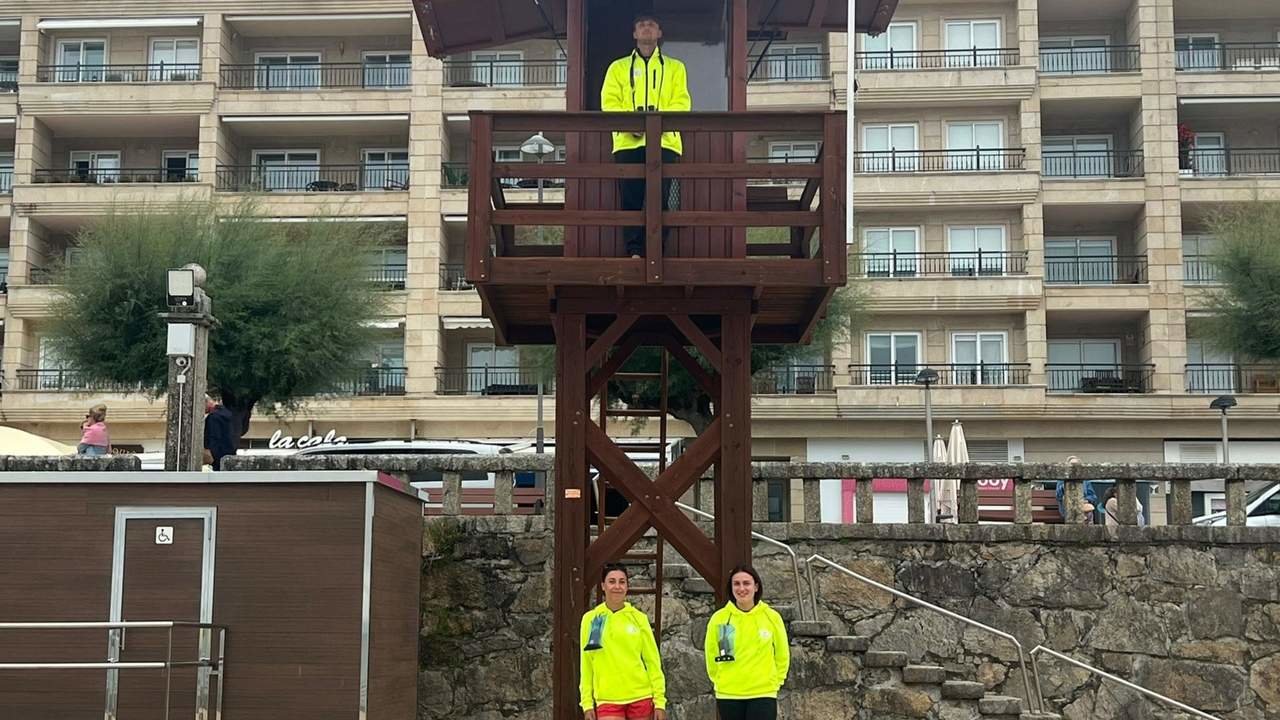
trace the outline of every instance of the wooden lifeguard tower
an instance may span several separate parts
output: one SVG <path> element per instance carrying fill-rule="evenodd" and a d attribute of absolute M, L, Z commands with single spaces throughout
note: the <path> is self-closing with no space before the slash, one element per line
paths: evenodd
<path fill-rule="evenodd" d="M 825 108 L 791 112 L 747 111 L 748 51 L 796 30 L 846 31 L 848 0 L 413 0 L 427 47 L 436 58 L 532 38 L 557 38 L 567 57 L 565 112 L 470 112 L 469 199 L 466 276 L 476 287 L 500 343 L 557 345 L 554 635 L 555 720 L 577 718 L 578 624 L 603 565 L 623 554 L 652 526 L 721 594 L 725 573 L 751 556 L 751 343 L 806 343 L 834 291 L 846 282 L 845 114 Z M 694 377 L 713 399 L 715 419 L 675 462 L 651 479 L 635 465 L 591 416 L 590 405 L 639 347 L 660 347 Z M 689 113 L 600 113 L 599 91 L 606 66 L 632 49 L 631 19 L 640 12 L 654 12 L 663 20 L 664 52 L 686 61 L 695 108 Z M 821 138 L 821 148 L 811 164 L 752 163 L 746 158 L 749 135 L 799 133 Z M 495 163 L 494 141 L 537 132 L 562 137 L 567 151 L 563 164 Z M 630 506 L 594 538 L 589 526 L 589 465 L 625 496 Z M 710 538 L 673 504 L 710 468 L 714 468 L 715 533 Z M 518 203 L 507 199 L 512 178 L 564 181 L 564 203 Z M 610 138 L 613 131 L 645 133 L 648 159 L 644 166 L 613 163 Z M 862 0 L 854 17 L 857 31 L 879 33 L 887 27 L 898 0 Z M 645 210 L 619 210 L 617 181 L 645 179 Z M 682 133 L 685 150 L 678 163 L 662 163 L 658 138 L 668 130 Z M 644 258 L 625 256 L 622 227 L 644 226 Z M 678 202 L 664 210 L 663 179 L 679 183 Z M 538 227 L 561 228 L 550 243 L 528 231 Z"/>

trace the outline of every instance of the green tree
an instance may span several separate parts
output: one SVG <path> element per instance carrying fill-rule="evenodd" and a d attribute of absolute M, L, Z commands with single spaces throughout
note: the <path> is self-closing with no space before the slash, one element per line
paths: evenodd
<path fill-rule="evenodd" d="M 1212 321 L 1200 325 L 1215 344 L 1243 358 L 1261 361 L 1280 361 L 1280 203 L 1257 202 L 1228 207 L 1210 217 L 1209 229 L 1219 242 L 1212 260 L 1222 286 L 1209 292 L 1209 306 L 1213 315 Z"/>
<path fill-rule="evenodd" d="M 369 255 L 390 239 L 390 228 L 381 224 L 342 222 L 319 216 L 302 223 L 268 223 L 253 200 L 230 206 L 212 201 L 190 201 L 129 211 L 115 209 L 83 228 L 75 239 L 80 251 L 76 262 L 57 271 L 61 294 L 55 301 L 50 337 L 56 352 L 89 380 L 134 385 L 153 396 L 163 394 L 167 382 L 166 325 L 157 315 L 166 308 L 165 270 L 196 261 L 209 273 L 206 286 L 217 322 L 210 335 L 208 387 L 236 417 L 242 436 L 256 407 L 282 413 L 296 410 L 307 397 L 321 394 L 354 377 L 361 351 L 366 351 L 374 335 L 369 323 L 383 312 L 385 301 L 368 279 Z"/>

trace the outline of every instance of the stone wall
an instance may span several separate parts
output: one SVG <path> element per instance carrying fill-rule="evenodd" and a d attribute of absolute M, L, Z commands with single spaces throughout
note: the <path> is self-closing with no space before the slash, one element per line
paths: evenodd
<path fill-rule="evenodd" d="M 1265 528 L 1116 528 L 1049 526 L 855 526 L 763 524 L 756 529 L 791 544 L 803 557 L 818 552 L 872 578 L 1016 635 L 1029 648 L 1040 643 L 1224 718 L 1255 720 L 1280 716 L 1280 530 Z M 420 718 L 542 719 L 550 716 L 550 534 L 540 516 L 429 520 L 424 564 Z M 889 596 L 831 571 L 818 569 L 819 618 L 835 622 L 838 632 L 869 637 L 871 650 L 896 650 L 947 669 L 948 677 L 980 681 L 995 693 L 1022 696 L 1014 649 L 1003 641 L 922 609 L 906 608 Z M 714 607 L 704 582 L 676 575 L 663 602 L 662 648 L 674 720 L 713 717 L 700 650 L 705 621 Z M 866 710 L 869 671 L 850 655 L 827 653 L 822 643 L 808 640 L 795 643 L 793 669 L 781 702 L 785 718 L 862 717 Z M 1051 708 L 1069 719 L 1179 717 L 1127 690 L 1046 658 L 1041 663 L 1043 692 Z M 757 544 L 757 563 L 764 575 L 767 599 L 792 617 L 796 612 L 796 587 L 785 555 Z"/>

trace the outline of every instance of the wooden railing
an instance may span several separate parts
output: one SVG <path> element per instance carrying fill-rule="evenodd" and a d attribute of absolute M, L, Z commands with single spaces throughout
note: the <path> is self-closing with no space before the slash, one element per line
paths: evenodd
<path fill-rule="evenodd" d="M 468 182 L 470 200 L 467 275 L 471 281 L 490 282 L 494 258 L 543 257 L 624 257 L 623 228 L 642 228 L 647 283 L 663 282 L 663 258 L 732 259 L 763 256 L 821 261 L 822 271 L 816 284 L 841 284 L 845 274 L 844 159 L 845 114 L 841 113 L 795 112 L 592 113 L 473 112 Z M 536 133 L 565 138 L 569 160 L 561 164 L 497 163 L 493 160 L 494 137 Z M 823 145 L 813 163 L 749 162 L 745 149 L 747 138 L 764 132 L 821 137 Z M 508 203 L 503 181 L 514 177 L 565 181 L 564 202 Z M 648 161 L 642 164 L 614 163 L 611 136 L 614 131 L 645 135 Z M 621 209 L 619 182 L 644 181 L 644 209 Z M 663 161 L 659 140 L 663 133 L 680 132 L 684 151 L 677 162 Z M 551 233 L 539 244 L 517 242 L 517 227 L 563 227 L 563 233 Z M 764 185 L 747 186 L 751 180 L 802 180 L 803 189 Z"/>

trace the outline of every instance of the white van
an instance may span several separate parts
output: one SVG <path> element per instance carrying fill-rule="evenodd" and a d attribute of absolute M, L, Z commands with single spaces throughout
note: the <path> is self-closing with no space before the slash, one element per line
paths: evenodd
<path fill-rule="evenodd" d="M 1280 482 L 1273 482 L 1248 494 L 1245 499 L 1246 513 L 1246 526 L 1280 526 Z M 1193 525 L 1226 526 L 1226 512 L 1217 512 L 1195 518 Z"/>

